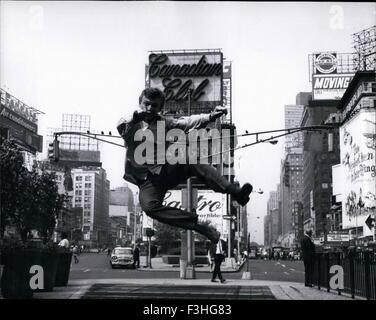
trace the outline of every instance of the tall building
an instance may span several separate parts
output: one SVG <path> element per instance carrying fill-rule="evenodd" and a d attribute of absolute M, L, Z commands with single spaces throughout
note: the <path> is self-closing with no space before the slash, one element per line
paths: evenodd
<path fill-rule="evenodd" d="M 80 168 L 76 168 L 72 170 L 73 188 L 73 207 L 83 207 L 83 236 L 85 244 L 92 246 L 99 246 L 106 245 L 109 240 L 109 197 L 110 183 L 106 176 L 106 172 L 103 168 L 85 167 Z"/>
<path fill-rule="evenodd" d="M 285 105 L 285 128 L 295 128 L 300 126 L 301 119 L 304 107 L 303 105 Z M 285 137 L 285 152 L 286 154 L 290 152 L 296 152 L 296 149 L 300 149 L 302 145 L 302 135 L 301 131 L 296 133 L 290 134 Z"/>
<path fill-rule="evenodd" d="M 341 113 L 340 142 L 340 160 L 337 166 L 333 166 L 333 180 L 335 200 L 335 206 L 332 211 L 332 219 L 336 219 L 337 213 L 342 213 L 341 226 L 347 234 L 351 234 L 351 243 L 360 245 L 376 240 L 376 228 L 371 225 L 370 221 L 376 218 L 376 186 L 375 182 L 376 154 L 376 81 L 375 64 L 373 64 L 373 71 L 358 71 L 349 85 L 340 102 L 339 109 Z M 373 54 L 376 49 L 374 45 Z"/>
<path fill-rule="evenodd" d="M 123 218 L 125 222 L 125 226 L 124 233 L 121 238 L 125 241 L 132 241 L 132 237 L 134 233 L 135 212 L 139 212 L 135 206 L 136 204 L 133 192 L 127 185 L 110 190 L 109 214 L 111 218 L 118 219 L 118 217 Z M 123 228 L 123 224 L 120 226 Z"/>
<path fill-rule="evenodd" d="M 280 209 L 280 188 L 278 184 L 277 191 L 270 192 L 269 197 L 267 204 L 267 214 L 264 219 L 264 245 L 269 246 L 278 245 L 278 238 L 281 234 Z"/>
<path fill-rule="evenodd" d="M 297 244 L 299 230 L 299 222 L 301 225 L 301 219 L 298 219 L 298 215 L 297 211 L 298 205 L 301 201 L 303 184 L 302 167 L 303 137 L 302 131 L 296 133 L 287 135 L 285 139 L 285 157 L 281 164 L 280 197 L 281 205 L 280 209 L 281 213 L 281 238 L 289 247 L 293 244 Z M 311 93 L 307 92 L 299 92 L 296 97 L 296 105 L 285 105 L 285 128 L 296 128 L 301 126 L 301 120 L 305 106 L 311 97 Z"/>
<path fill-rule="evenodd" d="M 304 132 L 303 136 L 304 142 L 303 165 L 303 177 L 304 181 L 302 203 L 303 201 L 304 229 L 313 229 L 315 237 L 324 236 L 327 232 L 326 219 L 326 215 L 330 212 L 332 204 L 332 166 L 338 164 L 340 160 L 339 155 L 339 130 L 334 130 L 330 133 L 326 132 Z M 330 115 L 337 112 L 339 100 L 312 100 L 305 109 L 302 120 L 302 126 L 308 126 L 324 124 Z"/>

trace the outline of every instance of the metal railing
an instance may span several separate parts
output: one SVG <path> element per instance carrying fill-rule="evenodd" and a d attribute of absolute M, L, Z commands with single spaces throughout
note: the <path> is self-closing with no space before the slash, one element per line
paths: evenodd
<path fill-rule="evenodd" d="M 343 271 L 343 289 L 334 289 L 340 296 L 342 292 L 349 293 L 353 299 L 356 296 L 365 298 L 368 300 L 376 300 L 376 251 L 350 251 L 348 252 L 323 252 L 315 254 L 315 261 L 313 283 L 319 290 L 324 287 L 329 293 L 332 289 L 330 284 L 330 280 L 337 272 L 334 271 L 330 273 L 332 266 L 341 266 Z"/>

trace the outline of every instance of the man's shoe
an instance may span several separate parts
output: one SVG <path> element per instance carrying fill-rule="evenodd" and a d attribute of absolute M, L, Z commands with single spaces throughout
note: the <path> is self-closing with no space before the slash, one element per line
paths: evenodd
<path fill-rule="evenodd" d="M 245 206 L 248 202 L 250 200 L 249 196 L 251 193 L 253 189 L 252 185 L 249 183 L 245 183 L 240 189 L 234 196 L 235 200 L 242 206 Z"/>
<path fill-rule="evenodd" d="M 213 279 L 212 278 L 211 282 L 217 282 L 217 280 Z"/>
<path fill-rule="evenodd" d="M 224 279 L 221 279 L 220 282 L 223 283 L 227 280 Z"/>

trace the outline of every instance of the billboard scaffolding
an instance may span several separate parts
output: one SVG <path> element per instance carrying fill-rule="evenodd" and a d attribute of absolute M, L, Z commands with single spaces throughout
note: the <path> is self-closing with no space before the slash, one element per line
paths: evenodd
<path fill-rule="evenodd" d="M 358 71 L 371 71 L 376 70 L 376 25 L 369 28 L 353 34 L 353 45 L 356 52 L 353 56 L 353 62 L 356 67 Z"/>

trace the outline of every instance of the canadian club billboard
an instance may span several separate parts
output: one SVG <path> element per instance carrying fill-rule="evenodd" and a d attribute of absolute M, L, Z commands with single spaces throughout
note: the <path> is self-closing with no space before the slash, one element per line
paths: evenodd
<path fill-rule="evenodd" d="M 349 84 L 354 74 L 349 72 L 349 70 L 344 68 L 342 55 L 334 52 L 326 52 L 322 53 L 317 53 L 312 55 L 313 70 L 312 75 L 312 84 L 313 100 L 337 100 L 341 99 Z M 345 74 L 343 70 L 348 70 Z"/>
<path fill-rule="evenodd" d="M 165 93 L 166 99 L 165 110 L 166 114 L 183 115 L 187 114 L 188 108 L 188 100 L 187 93 L 189 89 L 193 90 L 192 95 L 191 114 L 211 112 L 216 105 L 222 105 L 223 54 L 219 51 L 209 52 L 199 52 L 195 51 L 189 52 L 171 52 L 150 53 L 149 57 L 149 63 L 147 67 L 147 85 L 150 87 L 158 87 Z"/>

